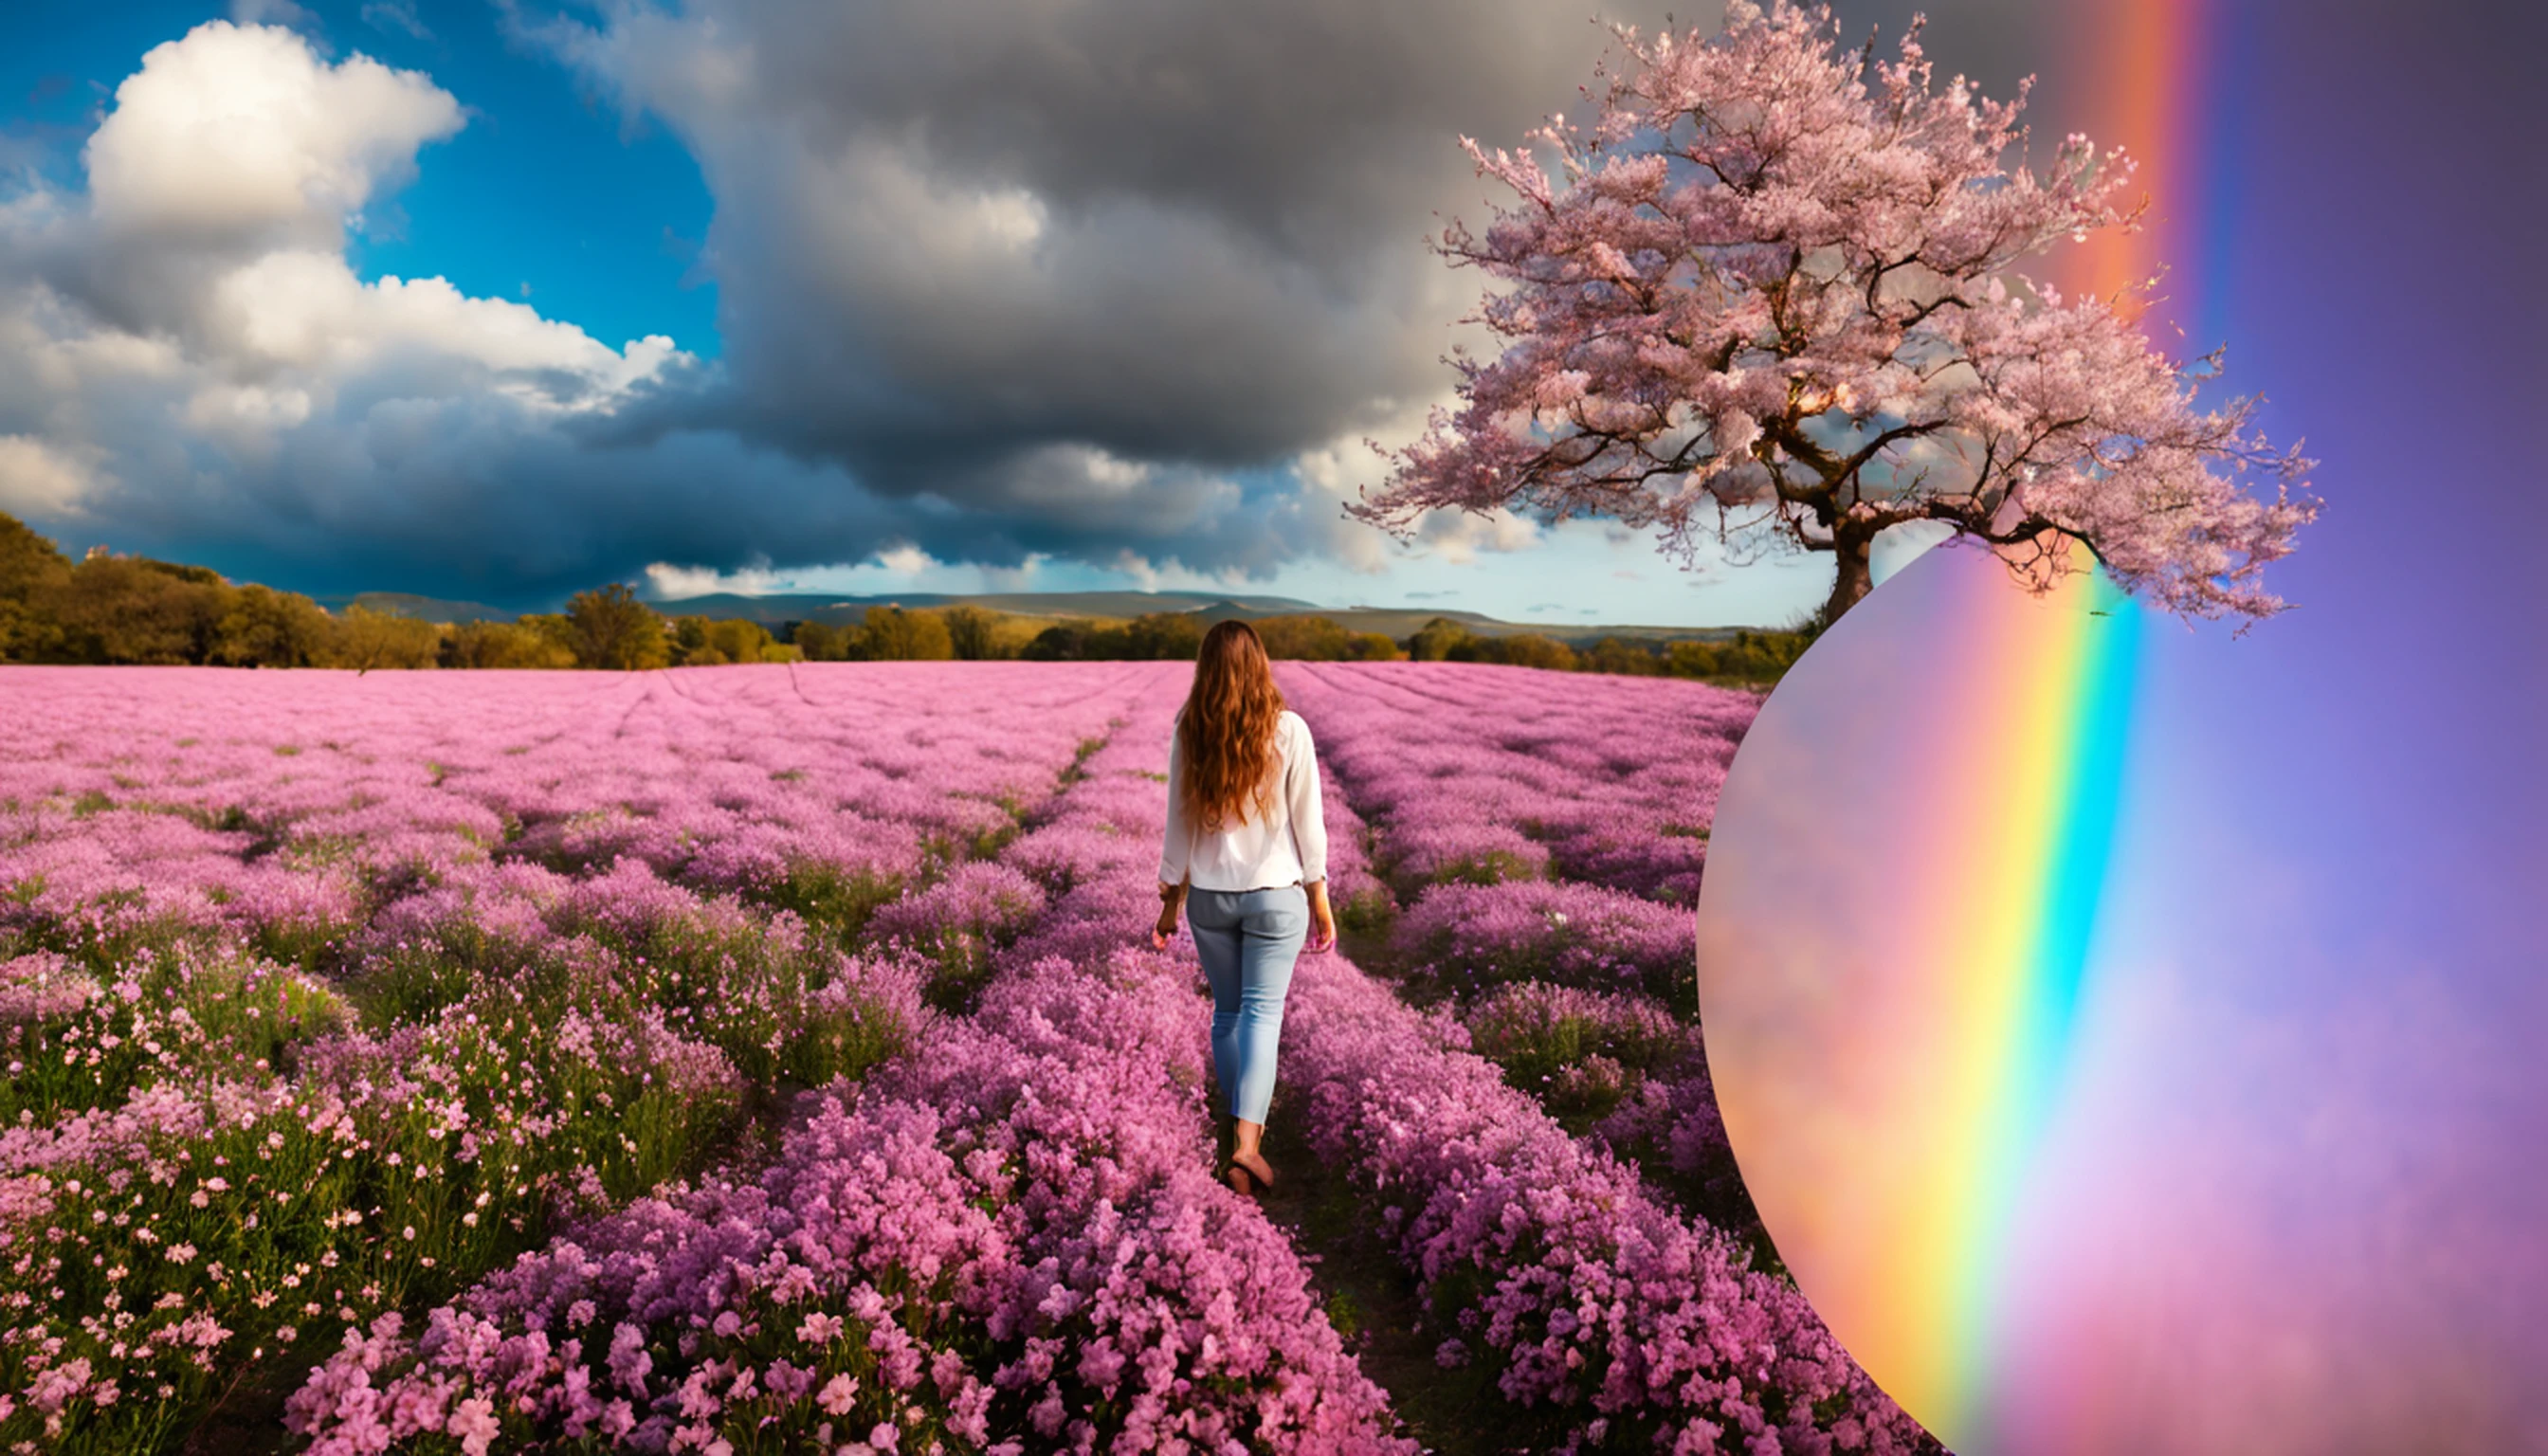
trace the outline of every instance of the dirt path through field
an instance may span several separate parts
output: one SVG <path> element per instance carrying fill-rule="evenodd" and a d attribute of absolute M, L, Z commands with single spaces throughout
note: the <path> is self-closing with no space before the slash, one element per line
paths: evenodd
<path fill-rule="evenodd" d="M 1269 1123 L 1265 1150 L 1283 1182 L 1259 1199 L 1267 1219 L 1288 1235 L 1308 1265 L 1315 1288 L 1364 1373 L 1386 1391 L 1407 1431 L 1441 1456 L 1499 1456 L 1486 1419 L 1500 1400 L 1491 1383 L 1471 1370 L 1443 1370 L 1433 1358 L 1440 1337 L 1420 1327 L 1422 1312 L 1410 1279 L 1371 1227 L 1369 1194 L 1353 1189 L 1343 1176 L 1320 1163 L 1278 1103 Z"/>

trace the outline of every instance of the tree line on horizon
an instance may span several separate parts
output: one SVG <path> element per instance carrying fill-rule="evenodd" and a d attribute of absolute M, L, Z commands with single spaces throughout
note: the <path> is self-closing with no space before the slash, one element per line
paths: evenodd
<path fill-rule="evenodd" d="M 789 622 L 774 632 L 757 621 L 665 614 L 617 582 L 576 594 L 560 612 L 527 614 L 509 622 L 438 623 L 355 604 L 332 613 L 308 596 L 255 584 L 234 585 L 210 568 L 98 552 L 73 563 L 52 541 L 0 512 L 0 663 L 412 670 L 570 669 L 632 671 L 746 663 L 928 660 L 1192 660 L 1208 624 L 1195 612 L 1159 612 L 1120 621 L 1086 618 L 1049 622 L 965 604 L 943 608 L 869 607 L 858 623 Z M 1600 673 L 1773 682 L 1812 640 L 1813 629 L 1739 632 L 1730 640 L 1638 641 L 1608 636 L 1581 649 L 1540 633 L 1485 635 L 1440 616 L 1404 640 L 1350 629 L 1326 616 L 1299 613 L 1251 620 L 1273 658 L 1317 661 L 1455 661 Z"/>

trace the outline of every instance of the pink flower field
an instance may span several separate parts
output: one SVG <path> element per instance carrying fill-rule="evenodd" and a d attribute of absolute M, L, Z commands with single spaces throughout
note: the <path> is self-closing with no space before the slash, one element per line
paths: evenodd
<path fill-rule="evenodd" d="M 1752 1217 L 1717 1122 L 1691 1002 L 1692 913 L 1716 790 L 1757 700 L 1690 682 L 1456 664 L 1283 664 L 1277 676 L 1320 744 L 1342 948 L 1299 963 L 1270 1126 L 1324 1200 L 1316 1219 L 1215 1182 L 1208 1003 L 1190 944 L 1148 948 L 1170 721 L 1192 671 L 1184 663 L 780 664 L 636 675 L 0 668 L 0 1448 L 11 1451 L 1270 1452 L 1887 1452 L 1937 1449 L 1846 1357 L 1784 1275 Z M 1384 1331 L 1356 1314 L 1345 1270 L 1374 1270 L 1407 1317 Z"/>

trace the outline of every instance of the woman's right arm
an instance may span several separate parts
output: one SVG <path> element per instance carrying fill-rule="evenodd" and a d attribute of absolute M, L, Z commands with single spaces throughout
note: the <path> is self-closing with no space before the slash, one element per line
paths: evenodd
<path fill-rule="evenodd" d="M 1191 841 L 1181 789 L 1183 771 L 1181 736 L 1172 728 L 1167 771 L 1167 809 L 1160 866 L 1160 881 L 1164 896 L 1169 889 L 1183 885 L 1189 874 Z"/>
<path fill-rule="evenodd" d="M 1151 934 L 1152 947 L 1164 950 L 1175 933 L 1176 920 L 1184 899 L 1189 870 L 1190 846 L 1180 788 L 1182 765 L 1180 744 L 1172 729 L 1167 779 L 1168 801 L 1160 866 L 1160 911 Z"/>

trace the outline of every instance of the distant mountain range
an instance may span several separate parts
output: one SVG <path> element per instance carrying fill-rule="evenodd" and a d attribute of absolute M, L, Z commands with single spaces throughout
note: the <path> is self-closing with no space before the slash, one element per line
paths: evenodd
<path fill-rule="evenodd" d="M 959 593 L 915 592 L 881 595 L 717 593 L 650 602 L 665 614 L 748 619 L 774 628 L 785 622 L 858 622 L 872 605 L 937 608 L 965 604 L 1022 616 L 1124 618 L 1158 612 L 1193 612 L 1206 622 L 1298 614 L 1321 615 L 1351 630 L 1404 639 L 1437 618 L 1447 618 L 1483 636 L 1535 632 L 1578 645 L 1604 638 L 1714 640 L 1732 636 L 1736 629 L 1598 624 L 1552 625 L 1509 622 L 1472 611 L 1444 608 L 1351 606 L 1337 609 L 1283 596 L 1228 596 L 1203 592 L 1117 592 Z M 520 614 L 483 603 L 390 592 L 368 592 L 357 595 L 317 598 L 333 611 L 351 604 L 440 622 L 510 621 Z"/>

